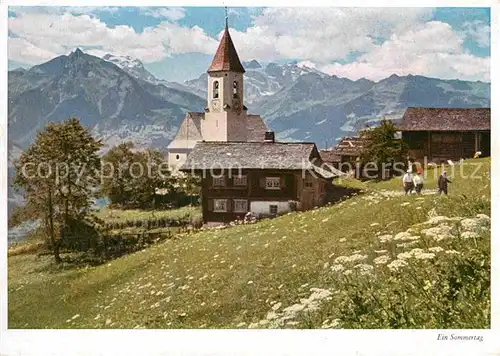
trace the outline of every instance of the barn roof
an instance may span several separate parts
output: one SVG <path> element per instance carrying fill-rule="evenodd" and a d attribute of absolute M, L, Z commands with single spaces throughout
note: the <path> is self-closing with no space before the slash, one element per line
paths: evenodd
<path fill-rule="evenodd" d="M 475 131 L 490 130 L 490 123 L 491 117 L 490 108 L 416 108 L 412 107 L 407 109 L 401 121 L 397 126 L 399 131 Z"/>
<path fill-rule="evenodd" d="M 322 163 L 314 143 L 304 142 L 299 143 L 293 142 L 210 142 L 198 142 L 188 156 L 187 160 L 179 170 L 183 171 L 221 169 L 262 169 L 285 170 L 298 170 L 309 169 L 314 170 L 325 178 L 332 178 L 336 175 L 327 169 L 318 167 Z"/>
<path fill-rule="evenodd" d="M 322 150 L 319 152 L 320 154 L 321 159 L 325 162 L 340 162 L 341 160 L 341 158 L 339 154 L 334 150 L 330 149 L 331 150 Z"/>

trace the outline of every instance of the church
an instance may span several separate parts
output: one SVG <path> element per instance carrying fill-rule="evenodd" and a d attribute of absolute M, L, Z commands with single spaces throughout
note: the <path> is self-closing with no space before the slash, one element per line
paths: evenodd
<path fill-rule="evenodd" d="M 206 141 L 231 142 L 260 142 L 264 140 L 265 134 L 268 129 L 263 119 L 258 115 L 249 114 L 244 102 L 244 76 L 245 71 L 240 61 L 229 32 L 227 18 L 223 35 L 208 72 L 207 106 L 203 112 L 188 112 L 176 136 L 168 147 L 168 164 L 171 170 L 177 170 L 185 161 L 197 142 Z"/>

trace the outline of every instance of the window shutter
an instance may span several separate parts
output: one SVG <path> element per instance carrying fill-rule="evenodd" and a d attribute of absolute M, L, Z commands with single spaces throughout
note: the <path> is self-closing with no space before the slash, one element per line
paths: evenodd
<path fill-rule="evenodd" d="M 213 212 L 214 208 L 214 200 L 212 199 L 208 199 L 207 202 L 207 209 L 209 212 Z"/>
<path fill-rule="evenodd" d="M 231 205 L 232 201 L 231 199 L 227 199 L 226 202 L 227 208 L 227 212 L 232 212 L 232 207 Z"/>
<path fill-rule="evenodd" d="M 280 179 L 280 186 L 281 188 L 285 188 L 286 184 L 286 178 L 285 176 L 281 176 Z"/>
<path fill-rule="evenodd" d="M 260 186 L 261 188 L 265 188 L 266 186 L 266 179 L 265 177 L 261 177 L 260 180 Z"/>

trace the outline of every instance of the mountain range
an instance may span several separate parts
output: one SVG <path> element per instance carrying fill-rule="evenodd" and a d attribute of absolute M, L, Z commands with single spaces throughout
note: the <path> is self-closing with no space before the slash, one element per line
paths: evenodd
<path fill-rule="evenodd" d="M 175 134 L 187 111 L 202 111 L 206 105 L 207 73 L 184 83 L 176 83 L 158 79 L 146 69 L 141 61 L 127 56 L 123 57 L 107 54 L 101 58 L 89 55 L 77 48 L 72 54 L 60 56 L 32 68 L 8 71 L 8 99 L 9 139 L 23 150 L 32 142 L 36 133 L 50 121 L 61 121 L 73 115 L 81 118 L 96 136 L 104 140 L 107 148 L 126 140 L 133 140 L 138 146 L 153 147 L 164 150 Z M 296 62 L 282 64 L 270 63 L 265 66 L 254 60 L 242 64 L 246 67 L 244 94 L 246 104 L 250 112 L 260 114 L 281 140 L 303 140 L 314 141 L 322 147 L 325 143 L 331 145 L 341 136 L 354 134 L 361 127 L 373 124 L 383 118 L 400 119 L 408 106 L 446 107 L 490 107 L 490 83 L 444 80 L 411 75 L 405 76 L 393 75 L 378 82 L 362 79 L 355 81 L 330 75 Z"/>
<path fill-rule="evenodd" d="M 132 140 L 139 147 L 152 147 L 164 151 L 175 135 L 187 111 L 203 111 L 206 105 L 207 73 L 183 83 L 168 82 L 157 78 L 145 68 L 142 62 L 129 56 L 122 57 L 108 54 L 100 58 L 77 49 L 68 55 L 63 55 L 29 69 L 17 69 L 8 72 L 9 184 L 13 173 L 12 161 L 33 142 L 36 134 L 50 121 L 61 121 L 71 116 L 79 117 L 95 136 L 104 140 L 106 150 L 120 142 Z M 245 103 L 251 113 L 260 114 L 280 140 L 304 140 L 316 142 L 320 148 L 334 145 L 336 140 L 342 136 L 355 134 L 359 128 L 375 124 L 383 118 L 399 120 L 408 106 L 445 107 L 490 107 L 490 83 L 444 80 L 411 75 L 405 76 L 393 75 L 378 82 L 362 79 L 355 81 L 330 75 L 296 62 L 283 64 L 271 63 L 264 65 L 255 60 L 243 63 L 246 70 L 244 89 Z M 9 216 L 13 206 L 20 204 L 20 198 L 9 187 Z"/>

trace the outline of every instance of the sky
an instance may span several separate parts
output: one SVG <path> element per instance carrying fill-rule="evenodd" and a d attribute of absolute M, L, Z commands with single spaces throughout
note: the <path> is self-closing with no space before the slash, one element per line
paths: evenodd
<path fill-rule="evenodd" d="M 281 7 L 261 8 L 229 7 L 228 14 L 230 32 L 241 61 L 255 59 L 264 65 L 270 62 L 282 63 L 296 61 L 329 74 L 356 80 L 362 78 L 378 81 L 393 74 L 402 75 L 410 74 L 449 79 L 490 81 L 490 8 L 288 8 Z M 208 69 L 226 22 L 224 7 L 51 7 L 9 7 L 8 32 L 8 49 L 9 69 L 32 66 L 69 53 L 78 47 L 90 54 L 101 56 L 107 53 L 132 56 L 141 60 L 147 69 L 160 79 L 181 82 L 198 77 Z"/>

